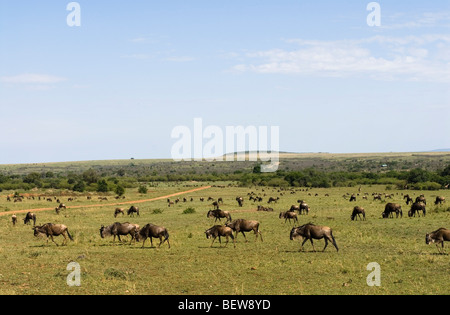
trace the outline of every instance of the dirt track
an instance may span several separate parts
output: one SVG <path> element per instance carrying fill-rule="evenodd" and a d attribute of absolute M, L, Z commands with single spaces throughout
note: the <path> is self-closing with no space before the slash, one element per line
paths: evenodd
<path fill-rule="evenodd" d="M 154 198 L 150 199 L 130 201 L 122 202 L 118 203 L 102 204 L 84 205 L 80 206 L 68 206 L 67 209 L 95 208 L 106 207 L 111 207 L 130 204 L 137 204 L 155 201 L 165 199 L 182 195 L 199 191 L 204 190 L 211 188 L 211 185 L 202 187 L 186 191 L 176 193 L 164 196 Z M 54 211 L 55 207 L 49 208 L 44 208 L 32 209 L 14 211 L 2 212 L 1 211 L 0 216 L 1 216 L 31 212 Z"/>

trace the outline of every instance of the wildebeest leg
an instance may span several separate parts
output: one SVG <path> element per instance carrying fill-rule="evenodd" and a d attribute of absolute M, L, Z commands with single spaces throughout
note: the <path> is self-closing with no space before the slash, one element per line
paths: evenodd
<path fill-rule="evenodd" d="M 143 241 L 142 249 L 143 247 L 144 249 L 145 242 L 147 238 L 146 236 Z"/>
<path fill-rule="evenodd" d="M 328 241 L 327 237 L 324 238 L 325 242 L 325 245 L 323 251 L 324 253 L 328 245 Z"/>
<path fill-rule="evenodd" d="M 247 243 L 248 241 L 244 232 L 242 231 L 240 232 L 243 234 L 246 241 Z"/>
<path fill-rule="evenodd" d="M 210 246 L 212 248 L 214 242 L 216 238 L 217 237 L 214 237 Z"/>
<path fill-rule="evenodd" d="M 50 235 L 51 239 L 56 245 L 56 246 L 60 246 L 54 241 L 53 235 Z"/>
<path fill-rule="evenodd" d="M 309 238 L 303 238 L 303 243 L 302 241 L 301 247 L 299 251 L 304 251 L 304 245 L 308 239 Z"/>
<path fill-rule="evenodd" d="M 316 252 L 314 245 L 313 240 L 314 239 L 310 238 L 310 241 L 312 245 L 314 253 L 315 252 Z"/>

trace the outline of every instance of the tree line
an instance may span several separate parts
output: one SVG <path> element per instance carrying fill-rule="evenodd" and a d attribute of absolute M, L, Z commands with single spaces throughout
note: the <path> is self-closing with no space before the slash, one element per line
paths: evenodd
<path fill-rule="evenodd" d="M 121 169 L 108 173 L 104 173 L 91 169 L 79 173 L 73 172 L 56 174 L 50 171 L 44 172 L 32 172 L 25 175 L 10 175 L 0 174 L 0 190 L 30 190 L 35 188 L 42 189 L 64 189 L 76 192 L 112 192 L 122 196 L 127 188 L 139 188 L 139 192 L 145 192 L 145 188 L 148 183 L 197 181 L 202 182 L 233 181 L 242 186 L 303 187 L 319 188 L 342 187 L 351 187 L 359 185 L 386 185 L 387 188 L 398 189 L 433 190 L 448 188 L 450 181 L 450 165 L 441 170 L 432 171 L 419 168 L 406 171 L 397 171 L 393 170 L 384 172 L 350 171 L 323 171 L 316 168 L 308 168 L 301 170 L 279 170 L 273 173 L 261 173 L 260 165 L 256 164 L 250 169 L 231 172 L 218 173 L 214 171 L 199 174 L 195 173 L 175 172 L 159 175 L 152 172 L 137 174 L 129 174 Z"/>

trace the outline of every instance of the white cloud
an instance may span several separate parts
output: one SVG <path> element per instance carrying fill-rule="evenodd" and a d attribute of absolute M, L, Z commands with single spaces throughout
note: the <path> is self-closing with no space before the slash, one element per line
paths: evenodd
<path fill-rule="evenodd" d="M 292 50 L 278 49 L 248 53 L 244 55 L 246 62 L 234 66 L 233 70 L 237 72 L 254 72 L 264 74 L 295 74 L 328 77 L 369 77 L 373 79 L 384 80 L 407 79 L 405 80 L 423 81 L 450 82 L 450 64 L 446 53 L 450 48 L 450 35 L 425 35 L 423 36 L 411 36 L 399 38 L 395 37 L 378 36 L 357 40 L 344 40 L 328 41 L 293 39 L 286 42 L 300 47 Z"/>
<path fill-rule="evenodd" d="M 19 74 L 21 75 L 12 76 L 8 76 L 0 77 L 0 81 L 3 83 L 10 84 L 32 84 L 45 85 L 59 83 L 67 80 L 66 78 L 49 75 L 41 74 Z"/>

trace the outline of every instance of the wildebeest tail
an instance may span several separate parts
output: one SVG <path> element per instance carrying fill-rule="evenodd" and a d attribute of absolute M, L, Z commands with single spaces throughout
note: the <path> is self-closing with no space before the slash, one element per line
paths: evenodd
<path fill-rule="evenodd" d="M 67 231 L 68 236 L 71 241 L 74 241 L 70 233 L 69 232 L 68 228 L 66 231 Z"/>
<path fill-rule="evenodd" d="M 331 231 L 330 235 L 332 239 L 333 243 L 333 244 L 336 248 L 337 251 L 339 251 L 339 249 L 336 242 L 332 232 Z"/>

